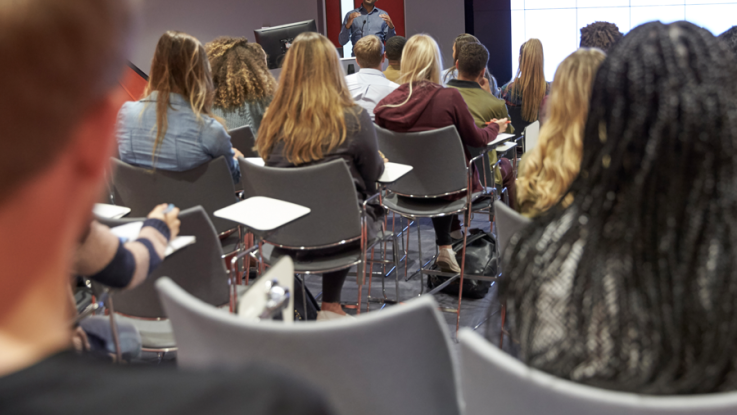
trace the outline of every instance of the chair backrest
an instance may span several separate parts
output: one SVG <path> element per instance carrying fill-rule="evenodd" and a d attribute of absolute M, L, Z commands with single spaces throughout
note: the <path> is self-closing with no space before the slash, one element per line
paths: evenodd
<path fill-rule="evenodd" d="M 455 127 L 451 125 L 440 129 L 422 132 L 404 133 L 399 133 L 375 126 L 380 151 L 392 162 L 405 164 L 413 166 L 413 170 L 394 183 L 388 186 L 388 189 L 403 196 L 416 197 L 440 196 L 446 194 L 457 193 L 467 188 L 467 165 L 462 142 Z"/>
<path fill-rule="evenodd" d="M 236 202 L 235 189 L 225 157 L 218 158 L 188 171 L 178 172 L 159 170 L 152 171 L 145 168 L 135 167 L 116 159 L 112 159 L 113 169 L 112 191 L 115 204 L 131 208 L 130 217 L 145 217 L 155 205 L 163 203 L 172 203 L 182 210 L 196 206 L 202 206 L 209 216 L 218 234 L 238 226 L 234 222 L 214 217 L 213 212 Z"/>
<path fill-rule="evenodd" d="M 737 392 L 715 394 L 711 395 L 660 397 L 610 391 L 570 382 L 529 367 L 505 353 L 468 328 L 462 328 L 458 336 L 460 342 L 462 391 L 467 415 L 495 414 L 500 415 L 535 414 L 558 415 L 585 414 L 608 415 L 662 415 L 679 414 L 724 415 L 737 413 Z"/>
<path fill-rule="evenodd" d="M 236 128 L 229 131 L 232 146 L 240 151 L 246 157 L 258 157 L 258 153 L 254 150 L 255 142 L 255 137 L 250 126 L 246 125 L 241 127 Z"/>
<path fill-rule="evenodd" d="M 173 327 L 178 347 L 178 363 L 181 367 L 200 369 L 219 367 L 232 368 L 256 362 L 280 366 L 305 379 L 322 391 L 339 413 L 356 415 L 395 414 L 451 415 L 459 413 L 456 367 L 449 349 L 450 334 L 434 300 L 428 296 L 408 301 L 404 305 L 362 315 L 355 319 L 288 325 L 271 321 L 251 322 L 219 311 L 195 299 L 170 280 L 160 279 L 157 286 Z M 377 356 L 377 350 L 387 347 L 387 342 L 396 345 L 391 352 Z"/>
<path fill-rule="evenodd" d="M 530 219 L 521 215 L 505 204 L 500 202 L 494 202 L 495 217 L 495 221 L 497 233 L 497 238 L 499 253 L 503 253 L 511 238 L 514 234 L 532 222 Z"/>
<path fill-rule="evenodd" d="M 274 244 L 289 247 L 316 247 L 328 245 L 360 237 L 361 233 L 360 215 L 355 186 L 345 161 L 341 159 L 305 167 L 279 168 L 258 166 L 243 159 L 239 159 L 243 179 L 244 197 L 263 196 L 294 203 L 311 209 L 310 214 L 284 226 L 268 236 L 267 241 Z"/>
<path fill-rule="evenodd" d="M 521 136 L 524 131 L 531 123 L 523 119 L 522 114 L 522 106 L 512 106 L 508 105 L 508 115 L 509 113 L 511 123 L 515 130 L 515 136 L 517 137 Z"/>
<path fill-rule="evenodd" d="M 535 121 L 527 126 L 525 129 L 525 153 L 530 152 L 537 144 L 539 135 L 540 127 L 540 121 Z"/>
<path fill-rule="evenodd" d="M 206 303 L 218 306 L 228 303 L 228 274 L 222 256 L 222 249 L 212 223 L 202 207 L 198 206 L 180 212 L 180 235 L 195 236 L 196 240 L 194 244 L 185 247 L 165 258 L 158 268 L 154 270 L 142 284 L 133 289 L 114 293 L 115 311 L 132 317 L 153 318 L 165 318 L 166 316 L 154 287 L 156 280 L 162 276 L 169 276 L 188 292 Z M 107 226 L 115 226 L 133 221 L 145 219 L 126 218 L 115 220 L 99 220 Z"/>

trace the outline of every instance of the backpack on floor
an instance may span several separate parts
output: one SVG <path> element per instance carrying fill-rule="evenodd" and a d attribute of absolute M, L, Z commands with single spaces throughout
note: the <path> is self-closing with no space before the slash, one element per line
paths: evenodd
<path fill-rule="evenodd" d="M 470 275 L 496 276 L 498 272 L 498 261 L 496 245 L 496 239 L 491 234 L 479 229 L 470 229 L 467 240 L 465 274 Z M 463 297 L 475 299 L 483 298 L 489 292 L 490 282 L 473 280 L 465 278 L 463 282 Z M 440 291 L 450 295 L 457 296 L 459 291 L 460 279 L 457 279 Z M 440 285 L 450 278 L 446 277 L 429 275 L 428 278 L 428 287 L 431 289 Z M 461 252 L 463 239 L 453 244 L 453 249 L 456 253 L 456 258 L 459 265 L 461 264 Z"/>

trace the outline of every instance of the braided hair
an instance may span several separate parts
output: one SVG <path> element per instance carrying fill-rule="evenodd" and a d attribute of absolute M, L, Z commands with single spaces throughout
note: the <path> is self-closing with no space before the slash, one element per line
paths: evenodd
<path fill-rule="evenodd" d="M 581 34 L 580 47 L 598 48 L 606 52 L 623 37 L 623 35 L 616 24 L 605 22 L 597 21 L 580 29 Z"/>
<path fill-rule="evenodd" d="M 633 29 L 607 57 L 594 80 L 589 115 L 584 129 L 582 171 L 567 192 L 575 199 L 566 209 L 558 204 L 512 238 L 503 258 L 506 278 L 501 287 L 502 295 L 513 302 L 515 333 L 520 342 L 520 356 L 525 363 L 560 377 L 602 388 L 651 394 L 687 394 L 737 390 L 737 80 L 733 75 L 734 58 L 711 33 L 685 21 L 666 25 L 654 21 Z"/>

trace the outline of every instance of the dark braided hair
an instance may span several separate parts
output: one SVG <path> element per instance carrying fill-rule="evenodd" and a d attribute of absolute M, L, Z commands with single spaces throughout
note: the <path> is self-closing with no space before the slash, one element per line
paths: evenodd
<path fill-rule="evenodd" d="M 597 21 L 580 29 L 581 34 L 580 47 L 598 48 L 606 52 L 624 36 L 619 30 L 617 25 L 612 23 Z"/>
<path fill-rule="evenodd" d="M 737 80 L 733 75 L 734 59 L 711 33 L 685 21 L 666 25 L 654 21 L 633 29 L 607 57 L 596 76 L 585 130 L 581 173 L 568 190 L 575 200 L 565 209 L 559 204 L 512 238 L 503 258 L 505 277 L 501 293 L 513 302 L 515 335 L 520 342 L 520 357 L 527 364 L 563 378 L 603 388 L 651 394 L 695 394 L 737 389 L 737 140 Z"/>
<path fill-rule="evenodd" d="M 729 29 L 720 35 L 719 34 L 719 39 L 725 42 L 732 51 L 737 55 L 737 26 L 734 26 Z"/>

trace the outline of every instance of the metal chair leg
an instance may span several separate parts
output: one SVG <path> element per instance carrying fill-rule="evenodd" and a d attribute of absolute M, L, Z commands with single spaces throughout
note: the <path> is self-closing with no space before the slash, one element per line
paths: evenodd
<path fill-rule="evenodd" d="M 419 268 L 420 284 L 420 295 L 424 294 L 423 268 L 423 260 L 421 244 L 421 232 L 420 228 L 421 228 L 419 221 L 417 221 L 418 241 L 418 252 L 419 262 L 420 270 Z"/>
<path fill-rule="evenodd" d="M 503 346 L 504 335 L 504 331 L 506 315 L 506 301 L 503 301 L 501 307 L 501 318 L 500 337 L 499 348 L 501 349 Z"/>
<path fill-rule="evenodd" d="M 122 362 L 122 353 L 119 340 L 119 335 L 117 326 L 114 317 L 115 313 L 114 308 L 112 294 L 108 295 L 108 310 L 109 312 L 111 329 L 114 343 L 116 355 L 116 362 L 118 363 Z"/>

